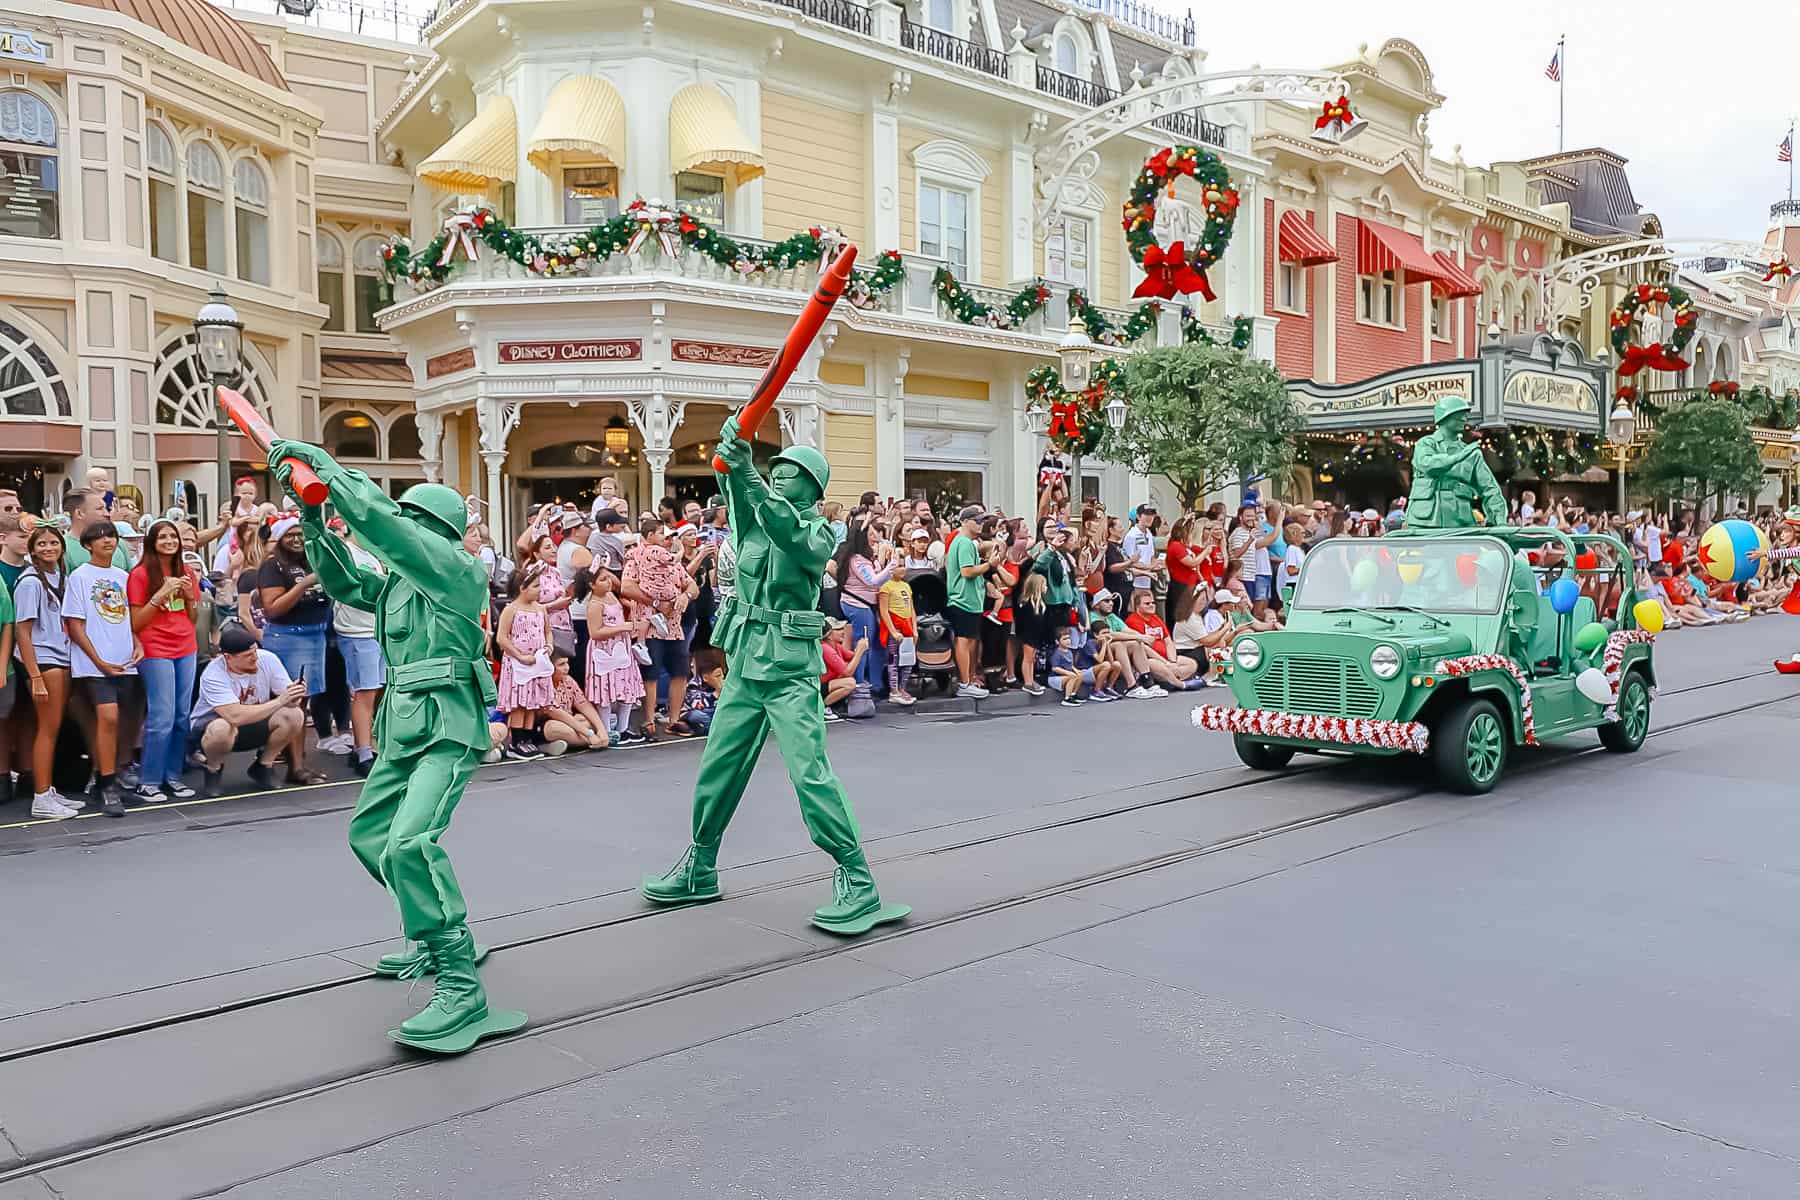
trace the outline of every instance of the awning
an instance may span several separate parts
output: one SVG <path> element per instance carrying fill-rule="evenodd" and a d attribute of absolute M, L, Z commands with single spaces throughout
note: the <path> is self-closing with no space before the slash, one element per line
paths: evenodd
<path fill-rule="evenodd" d="M 1449 255 L 1442 251 L 1435 251 L 1432 256 L 1443 272 L 1443 279 L 1433 282 L 1432 289 L 1435 294 L 1451 299 L 1479 296 L 1483 288 Z"/>
<path fill-rule="evenodd" d="M 1308 267 L 1337 261 L 1337 251 L 1305 218 L 1299 210 L 1288 210 L 1281 215 L 1278 228 L 1278 261 L 1285 264 L 1294 264 Z"/>
<path fill-rule="evenodd" d="M 491 96 L 474 118 L 418 165 L 417 174 L 421 180 L 448 191 L 467 193 L 497 193 L 501 185 L 515 181 L 517 156 L 516 113 L 511 99 L 503 95 Z"/>
<path fill-rule="evenodd" d="M 1438 284 L 1448 283 L 1444 270 L 1437 259 L 1427 252 L 1418 236 L 1394 228 L 1363 220 L 1359 222 L 1357 270 L 1360 275 L 1377 275 L 1388 270 L 1410 276 L 1409 282 L 1428 281 Z"/>
<path fill-rule="evenodd" d="M 673 171 L 677 173 L 705 166 L 721 167 L 741 185 L 765 174 L 762 155 L 740 127 L 731 104 L 716 88 L 705 84 L 693 84 L 682 89 L 672 99 L 669 117 L 670 152 Z"/>
<path fill-rule="evenodd" d="M 527 147 L 527 159 L 542 172 L 549 173 L 557 169 L 559 156 L 573 153 L 584 161 L 623 169 L 626 145 L 626 110 L 617 90 L 606 80 L 590 76 L 573 76 L 562 81 L 552 90 Z"/>

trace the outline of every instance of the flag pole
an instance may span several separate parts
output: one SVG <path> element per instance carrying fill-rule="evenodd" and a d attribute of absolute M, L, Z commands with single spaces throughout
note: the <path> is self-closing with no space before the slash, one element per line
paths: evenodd
<path fill-rule="evenodd" d="M 1558 127 L 1558 154 L 1565 150 L 1565 96 L 1567 71 L 1566 48 L 1566 35 L 1559 36 L 1558 49 L 1559 122 Z"/>
<path fill-rule="evenodd" d="M 1794 199 L 1794 166 L 1792 148 L 1792 144 L 1796 126 L 1795 118 L 1790 118 L 1790 127 L 1788 138 L 1790 148 L 1789 157 L 1789 183 L 1787 200 L 1791 206 Z"/>

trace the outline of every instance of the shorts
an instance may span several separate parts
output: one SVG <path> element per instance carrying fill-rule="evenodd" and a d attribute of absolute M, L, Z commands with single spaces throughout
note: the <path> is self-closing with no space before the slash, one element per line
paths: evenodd
<path fill-rule="evenodd" d="M 95 707 L 108 704 L 117 705 L 132 697 L 137 679 L 136 675 L 114 676 L 83 677 L 75 681 L 83 694 Z"/>
<path fill-rule="evenodd" d="M 385 662 L 376 637 L 340 636 L 338 640 L 338 648 L 345 665 L 347 686 L 353 692 L 373 691 L 385 685 Z"/>
<path fill-rule="evenodd" d="M 950 624 L 955 637 L 965 639 L 976 639 L 980 637 L 983 617 L 982 613 L 963 609 L 954 605 L 945 607 L 944 614 Z"/>
<path fill-rule="evenodd" d="M 1245 585 L 1249 598 L 1253 602 L 1271 600 L 1273 593 L 1273 575 L 1258 575 L 1253 581 L 1240 581 Z"/>
<path fill-rule="evenodd" d="M 687 641 L 683 639 L 647 638 L 645 643 L 652 661 L 642 669 L 644 678 L 655 679 L 665 675 L 670 678 L 686 678 L 690 669 L 690 650 Z"/>
<path fill-rule="evenodd" d="M 321 694 L 327 688 L 326 661 L 326 624 L 318 624 L 299 626 L 269 622 L 264 627 L 263 648 L 275 654 L 291 679 L 298 681 L 304 675 L 308 697 Z"/>
<path fill-rule="evenodd" d="M 15 704 L 15 698 L 19 695 L 20 689 L 18 682 L 22 668 L 14 666 L 9 669 L 5 683 L 0 685 L 0 721 L 10 716 Z"/>
<path fill-rule="evenodd" d="M 269 720 L 265 719 L 247 723 L 236 728 L 236 736 L 231 748 L 233 752 L 259 749 L 267 745 L 270 738 Z M 200 749 L 205 730 L 212 722 L 224 719 L 211 713 L 205 718 L 191 721 L 188 740 L 191 753 Z"/>

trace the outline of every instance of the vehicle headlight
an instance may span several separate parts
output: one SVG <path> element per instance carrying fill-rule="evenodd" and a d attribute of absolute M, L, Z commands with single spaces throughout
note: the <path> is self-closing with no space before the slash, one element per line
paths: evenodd
<path fill-rule="evenodd" d="M 1239 639 L 1234 648 L 1234 660 L 1240 669 L 1253 670 L 1259 666 L 1262 658 L 1262 651 L 1259 643 L 1252 637 L 1247 636 Z"/>
<path fill-rule="evenodd" d="M 1387 680 L 1394 678 L 1401 670 L 1402 660 L 1398 651 L 1393 646 L 1379 645 L 1371 652 L 1369 663 L 1371 671 L 1378 679 Z"/>

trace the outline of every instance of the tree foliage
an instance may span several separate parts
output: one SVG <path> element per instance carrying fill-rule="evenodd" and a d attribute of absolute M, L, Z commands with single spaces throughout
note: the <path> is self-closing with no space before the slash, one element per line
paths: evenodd
<path fill-rule="evenodd" d="M 1760 487 L 1764 468 L 1748 428 L 1743 407 L 1731 399 L 1695 399 L 1669 408 L 1660 415 L 1638 472 L 1638 482 L 1660 498 L 1685 497 L 1700 499 L 1716 493 L 1754 494 Z"/>
<path fill-rule="evenodd" d="M 1303 418 L 1274 366 L 1227 347 L 1197 343 L 1151 349 L 1130 357 L 1124 387 L 1127 412 L 1122 428 L 1109 432 L 1100 449 L 1101 456 L 1145 474 L 1164 476 L 1189 508 L 1206 495 L 1259 473 L 1279 477 L 1292 463 L 1296 436 L 1303 428 Z"/>

